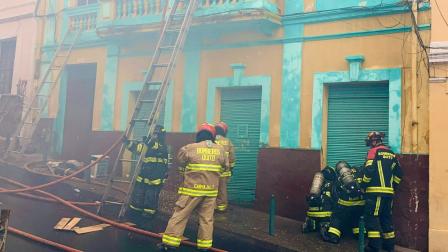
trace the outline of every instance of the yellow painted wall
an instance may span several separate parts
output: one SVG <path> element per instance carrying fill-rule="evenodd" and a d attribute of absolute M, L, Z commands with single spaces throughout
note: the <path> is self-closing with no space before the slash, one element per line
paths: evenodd
<path fill-rule="evenodd" d="M 448 80 L 444 83 L 436 83 L 430 84 L 430 155 L 429 198 L 429 251 L 434 252 L 444 252 L 448 247 L 448 219 L 445 217 L 448 216 L 448 195 L 446 192 L 446 182 L 448 179 L 448 170 L 447 166 L 448 162 L 447 148 L 448 138 L 447 130 L 448 126 L 448 119 L 446 109 L 448 105 Z M 448 72 L 448 63 L 444 67 Z"/>
<path fill-rule="evenodd" d="M 403 68 L 402 105 L 402 152 L 406 153 L 413 152 L 411 137 L 411 108 L 410 87 L 411 73 L 416 71 L 411 70 L 411 56 L 416 54 L 411 53 L 412 33 L 397 33 L 384 35 L 306 42 L 303 48 L 303 59 L 301 122 L 301 147 L 308 149 L 311 145 L 311 129 L 312 111 L 313 79 L 314 74 L 319 72 L 348 71 L 348 64 L 345 58 L 351 55 L 364 55 L 363 69 Z M 411 24 L 408 15 L 396 15 L 379 20 L 375 18 L 341 21 L 323 24 L 305 25 L 305 36 L 312 36 L 380 29 L 402 22 L 404 24 Z M 413 127 L 418 127 L 418 140 L 415 144 L 416 150 L 420 153 L 428 153 L 428 102 L 427 71 L 421 62 L 417 84 L 418 92 L 418 123 Z M 429 32 L 425 30 L 422 34 L 425 41 L 429 41 Z M 426 21 L 422 17 L 422 22 Z M 419 53 L 419 58 L 423 55 Z M 423 15 L 428 16 L 427 12 Z"/>
<path fill-rule="evenodd" d="M 448 171 L 447 166 L 448 162 L 447 149 L 446 143 L 448 142 L 447 127 L 448 129 L 448 119 L 446 109 L 448 105 L 448 79 L 440 79 L 430 84 L 430 142 L 429 201 L 429 251 L 440 252 L 445 251 L 448 247 L 448 221 L 446 217 L 448 214 L 448 195 L 446 192 L 446 182 L 448 179 Z M 445 22 L 448 18 L 448 1 L 438 0 L 436 5 L 436 1 L 432 1 L 432 27 L 431 42 L 442 42 L 448 45 L 448 26 Z M 448 78 L 448 57 L 445 63 L 433 63 L 431 70 L 431 77 Z M 441 17 L 443 13 L 445 20 Z"/>
<path fill-rule="evenodd" d="M 422 58 L 421 52 L 415 54 L 411 45 L 417 43 L 411 32 L 385 35 L 305 42 L 303 46 L 301 104 L 300 119 L 301 117 L 300 147 L 309 148 L 311 144 L 312 95 L 313 75 L 318 72 L 345 71 L 349 68 L 345 58 L 351 55 L 362 55 L 366 58 L 363 67 L 368 69 L 403 68 L 402 130 L 403 134 L 402 151 L 406 153 L 413 152 L 428 153 L 428 98 L 427 77 L 424 64 L 420 64 L 418 71 L 412 68 L 412 57 Z M 197 123 L 205 121 L 207 85 L 208 78 L 228 77 L 232 75 L 231 63 L 242 63 L 246 65 L 246 75 L 271 75 L 272 81 L 270 135 L 270 146 L 279 146 L 281 99 L 282 67 L 283 55 L 282 44 L 275 45 L 213 50 L 205 50 L 201 51 Z M 122 86 L 129 82 L 141 82 L 144 76 L 144 72 L 151 59 L 134 53 L 137 51 L 144 51 L 149 54 L 154 46 L 143 43 L 135 43 L 121 48 L 121 54 L 138 56 L 120 56 L 116 90 L 115 111 L 113 126 L 115 130 L 120 130 L 120 115 L 128 111 L 121 111 Z M 304 36 L 314 36 L 355 32 L 411 25 L 410 15 L 406 13 L 378 18 L 376 17 L 305 25 Z M 93 130 L 98 130 L 100 126 L 105 63 L 107 52 L 105 48 L 97 48 L 75 50 L 69 64 L 90 63 L 97 63 L 98 67 L 94 109 Z M 173 117 L 173 131 L 179 131 L 181 122 L 184 70 L 184 58 L 182 54 L 178 60 L 176 72 L 173 78 L 174 82 Z M 211 45 L 217 42 L 226 42 L 230 43 L 239 41 L 273 39 L 282 37 L 283 29 L 278 29 L 272 34 L 265 34 L 258 32 L 247 32 L 229 36 L 208 39 L 205 44 Z M 418 96 L 416 106 L 411 106 L 411 79 L 419 72 L 417 79 Z M 419 13 L 419 23 L 426 24 L 430 21 L 429 12 Z M 51 100 L 50 116 L 55 116 L 57 111 L 57 98 Z M 305 0 L 305 11 L 314 11 L 314 0 Z M 417 121 L 412 123 L 412 111 L 414 107 L 418 108 Z M 417 128 L 417 140 L 413 141 L 411 134 L 413 126 Z M 429 31 L 422 31 L 424 40 L 429 43 Z"/>

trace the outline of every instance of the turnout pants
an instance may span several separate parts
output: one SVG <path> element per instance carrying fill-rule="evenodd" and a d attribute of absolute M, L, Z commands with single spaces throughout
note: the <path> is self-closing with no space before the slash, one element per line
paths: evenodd
<path fill-rule="evenodd" d="M 217 210 L 222 212 L 226 210 L 228 206 L 228 202 L 227 185 L 230 177 L 220 177 L 218 193 L 217 200 L 217 204 L 216 208 Z"/>
<path fill-rule="evenodd" d="M 154 215 L 158 208 L 159 196 L 162 186 L 163 185 L 149 185 L 143 182 L 136 182 L 133 192 L 132 192 L 130 204 L 129 206 L 132 210 L 150 215 Z"/>
<path fill-rule="evenodd" d="M 359 219 L 363 212 L 363 206 L 355 205 L 357 206 L 345 206 L 338 204 L 336 204 L 335 208 L 332 214 L 330 223 L 329 228 L 326 234 L 329 240 L 334 243 L 338 243 L 339 242 L 343 232 L 343 230 L 350 228 L 354 235 L 359 235 Z"/>
<path fill-rule="evenodd" d="M 180 195 L 179 199 L 177 200 L 173 215 L 170 219 L 162 238 L 162 242 L 168 246 L 179 247 L 182 239 L 183 234 L 189 219 L 193 211 L 196 209 L 199 216 L 199 226 L 197 238 L 197 245 L 199 249 L 207 249 L 212 247 L 213 235 L 214 212 L 216 201 L 216 197 L 195 197 L 184 195 Z"/>
<path fill-rule="evenodd" d="M 378 251 L 382 248 L 385 250 L 390 251 L 394 249 L 395 238 L 395 234 L 393 224 L 392 216 L 393 196 L 382 196 L 370 195 L 366 194 L 366 204 L 364 214 L 365 222 L 367 233 L 369 240 L 368 246 L 373 249 Z"/>

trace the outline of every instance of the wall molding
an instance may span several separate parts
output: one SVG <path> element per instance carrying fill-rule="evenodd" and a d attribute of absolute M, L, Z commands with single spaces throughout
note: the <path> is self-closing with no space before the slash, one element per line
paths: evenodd
<path fill-rule="evenodd" d="M 216 111 L 215 110 L 216 94 L 219 88 L 236 87 L 249 87 L 260 86 L 262 89 L 261 114 L 260 127 L 260 143 L 263 145 L 269 145 L 269 130 L 270 116 L 271 94 L 271 76 L 245 76 L 244 69 L 241 72 L 241 64 L 233 64 L 231 65 L 234 70 L 234 75 L 232 76 L 220 78 L 208 78 L 207 99 L 207 103 L 206 120 L 209 122 L 213 122 Z"/>
<path fill-rule="evenodd" d="M 316 149 L 321 149 L 322 145 L 323 117 L 323 95 L 324 87 L 329 84 L 342 83 L 352 84 L 358 82 L 381 82 L 388 81 L 389 85 L 389 144 L 396 153 L 401 153 L 401 116 L 402 70 L 399 68 L 389 68 L 385 69 L 377 69 L 373 70 L 367 69 L 360 69 L 359 78 L 355 81 L 350 80 L 350 71 L 326 72 L 318 73 L 314 74 L 313 92 L 311 148 Z"/>

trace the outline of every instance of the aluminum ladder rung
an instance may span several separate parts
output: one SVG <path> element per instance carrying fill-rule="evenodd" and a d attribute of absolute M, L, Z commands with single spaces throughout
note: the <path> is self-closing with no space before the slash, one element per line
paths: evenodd
<path fill-rule="evenodd" d="M 147 122 L 150 120 L 146 119 L 132 119 L 133 122 Z"/>
<path fill-rule="evenodd" d="M 146 82 L 145 84 L 151 86 L 158 86 L 162 85 L 162 81 L 148 81 L 150 82 Z"/>
<path fill-rule="evenodd" d="M 154 100 L 141 100 L 138 102 L 143 103 L 153 103 L 156 101 Z"/>
<path fill-rule="evenodd" d="M 162 68 L 166 68 L 170 65 L 167 63 L 157 63 L 152 65 L 154 66 L 152 67 Z"/>
<path fill-rule="evenodd" d="M 138 162 L 138 160 L 126 159 L 120 159 L 120 161 L 125 162 Z"/>
<path fill-rule="evenodd" d="M 167 46 L 162 46 L 158 49 L 163 50 L 174 50 L 175 48 L 175 46 L 174 45 L 171 45 Z"/>

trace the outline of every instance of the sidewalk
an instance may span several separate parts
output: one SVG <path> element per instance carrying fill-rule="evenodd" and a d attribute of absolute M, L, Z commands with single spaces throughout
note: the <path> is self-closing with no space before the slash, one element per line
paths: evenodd
<path fill-rule="evenodd" d="M 280 217 L 276 217 L 276 232 L 274 236 L 268 235 L 268 214 L 251 209 L 234 206 L 230 206 L 230 209 L 225 213 L 215 213 L 215 231 L 229 233 L 236 239 L 253 240 L 257 243 L 262 243 L 264 247 L 268 247 L 274 251 L 283 251 L 287 252 L 304 251 L 310 252 L 315 251 L 319 251 L 352 252 L 357 251 L 357 242 L 349 236 L 344 239 L 340 244 L 336 245 L 323 242 L 318 233 L 302 234 L 301 231 L 302 222 L 296 221 L 291 219 Z M 160 209 L 164 214 L 171 215 L 174 204 L 177 194 L 166 191 L 162 191 L 161 199 L 164 199 L 161 203 Z M 198 221 L 196 216 L 191 219 L 196 222 Z M 190 222 L 189 226 L 193 226 Z"/>

